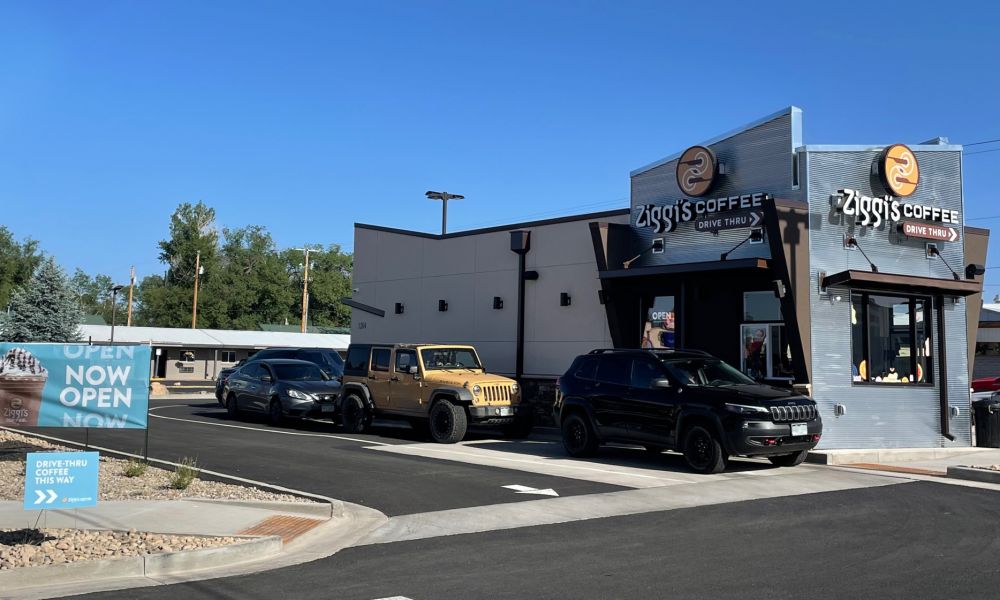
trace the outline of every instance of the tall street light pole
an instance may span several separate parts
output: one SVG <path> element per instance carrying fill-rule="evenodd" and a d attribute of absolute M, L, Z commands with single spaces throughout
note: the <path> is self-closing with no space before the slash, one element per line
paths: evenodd
<path fill-rule="evenodd" d="M 304 251 L 304 261 L 302 304 L 301 311 L 301 332 L 305 334 L 307 330 L 309 303 L 308 288 L 309 279 L 310 259 L 309 260 L 310 249 L 307 247 L 301 249 Z"/>
<path fill-rule="evenodd" d="M 130 270 L 130 275 L 129 294 L 128 301 L 127 322 L 127 326 L 132 327 L 133 301 L 133 295 L 135 283 L 135 268 L 133 265 Z"/>
<path fill-rule="evenodd" d="M 194 286 L 193 306 L 192 315 L 192 329 L 196 329 L 197 321 L 198 294 L 199 288 L 200 276 L 202 273 L 202 269 L 200 265 L 200 251 L 198 251 L 196 257 L 195 279 Z"/>
<path fill-rule="evenodd" d="M 117 300 L 116 302 L 117 293 L 124 287 L 121 285 L 115 285 L 110 288 L 112 295 L 112 317 L 110 337 L 110 345 L 114 345 L 114 337 L 116 321 L 116 314 Z"/>
<path fill-rule="evenodd" d="M 425 194 L 428 199 L 437 200 L 442 200 L 442 228 L 441 235 L 445 235 L 447 227 L 447 206 L 449 200 L 457 200 L 464 199 L 464 195 L 452 194 L 445 192 L 427 191 Z"/>

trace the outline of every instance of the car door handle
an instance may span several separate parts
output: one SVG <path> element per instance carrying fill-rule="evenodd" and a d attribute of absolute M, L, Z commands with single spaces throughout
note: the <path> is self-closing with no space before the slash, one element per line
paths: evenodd
<path fill-rule="evenodd" d="M 371 375 L 369 375 L 368 378 L 370 380 L 375 380 L 376 378 L 375 376 Z"/>
<path fill-rule="evenodd" d="M 397 381 L 398 383 L 399 379 L 398 376 L 394 376 L 389 380 L 393 381 Z"/>

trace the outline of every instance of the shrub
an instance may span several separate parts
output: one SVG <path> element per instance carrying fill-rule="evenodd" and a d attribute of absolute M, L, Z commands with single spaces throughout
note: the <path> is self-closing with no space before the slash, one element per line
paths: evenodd
<path fill-rule="evenodd" d="M 199 472 L 197 465 L 196 460 L 191 458 L 184 458 L 176 469 L 170 480 L 170 486 L 175 489 L 183 490 L 188 488 L 194 480 L 198 478 Z"/>
<path fill-rule="evenodd" d="M 123 474 L 127 477 L 131 478 L 136 477 L 140 477 L 146 473 L 149 464 L 140 459 L 130 458 L 127 463 L 124 469 Z"/>

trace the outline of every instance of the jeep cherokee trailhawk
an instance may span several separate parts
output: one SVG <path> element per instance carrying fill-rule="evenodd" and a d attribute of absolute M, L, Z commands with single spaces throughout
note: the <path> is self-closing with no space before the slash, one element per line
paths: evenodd
<path fill-rule="evenodd" d="M 433 440 L 442 443 L 455 443 L 463 439 L 469 425 L 499 425 L 509 437 L 526 437 L 533 427 L 529 407 L 521 405 L 518 385 L 513 379 L 486 373 L 474 347 L 461 345 L 379 344 L 351 344 L 348 350 L 343 379 L 343 393 L 340 414 L 344 430 L 355 434 L 366 430 L 374 417 L 385 416 L 408 419 L 416 430 L 427 428 Z"/>

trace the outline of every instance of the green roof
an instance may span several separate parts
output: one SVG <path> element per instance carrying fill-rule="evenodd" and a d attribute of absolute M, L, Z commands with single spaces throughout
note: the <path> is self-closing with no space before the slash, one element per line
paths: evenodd
<path fill-rule="evenodd" d="M 102 315 L 98 314 L 88 314 L 83 316 L 81 320 L 81 324 L 88 325 L 106 325 L 108 324 Z"/>

